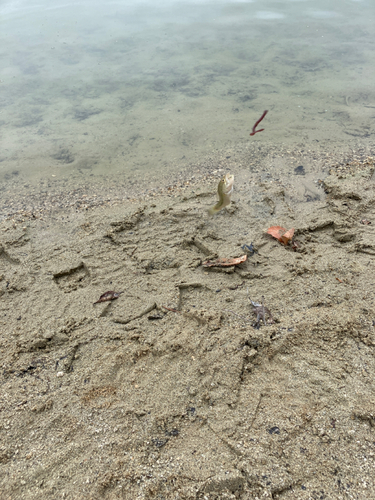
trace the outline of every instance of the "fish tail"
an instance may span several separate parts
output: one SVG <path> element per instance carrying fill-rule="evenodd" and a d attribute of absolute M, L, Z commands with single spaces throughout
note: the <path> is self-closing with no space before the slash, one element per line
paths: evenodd
<path fill-rule="evenodd" d="M 208 211 L 209 214 L 212 215 L 213 215 L 220 211 L 221 207 L 221 206 L 219 207 L 217 203 L 215 206 L 211 207 Z"/>

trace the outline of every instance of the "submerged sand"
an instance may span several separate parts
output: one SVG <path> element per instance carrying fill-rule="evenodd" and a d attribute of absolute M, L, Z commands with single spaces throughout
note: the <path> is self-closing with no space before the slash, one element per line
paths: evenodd
<path fill-rule="evenodd" d="M 1 392 L 0 397 L 0 497 L 10 499 L 58 498 L 77 499 L 263 499 L 372 498 L 375 494 L 374 468 L 375 448 L 375 323 L 373 262 L 375 254 L 374 161 L 369 152 L 358 151 L 349 158 L 299 151 L 264 155 L 254 165 L 246 150 L 241 157 L 222 158 L 214 172 L 211 162 L 198 166 L 193 179 L 160 192 L 110 203 L 64 204 L 36 209 L 27 198 L 0 225 Z M 211 218 L 206 210 L 214 204 L 217 179 L 226 170 L 236 175 L 232 206 Z M 256 250 L 243 265 L 226 269 L 204 268 L 201 262 L 211 257 L 240 257 L 251 242 Z M 273 224 L 295 229 L 296 249 L 284 246 L 264 232 Z M 259 303 L 263 297 L 276 322 L 256 325 L 249 299 Z M 123 292 L 117 300 L 92 305 L 104 291 Z"/>

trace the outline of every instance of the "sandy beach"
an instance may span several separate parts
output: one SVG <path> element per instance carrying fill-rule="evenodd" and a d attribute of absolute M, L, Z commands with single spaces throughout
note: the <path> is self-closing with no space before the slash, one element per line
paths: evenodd
<path fill-rule="evenodd" d="M 375 499 L 375 350 L 374 262 L 375 252 L 374 157 L 374 6 L 368 1 L 236 1 L 94 2 L 4 1 L 0 3 L 0 139 L 0 500 L 262 500 Z M 218 182 L 226 173 L 235 176 L 230 205 L 211 217 L 209 211 L 217 201 Z M 286 246 L 266 232 L 275 225 L 295 234 Z M 239 258 L 242 262 L 234 266 L 206 266 L 204 262 Z"/>
<path fill-rule="evenodd" d="M 373 258 L 375 254 L 373 184 L 374 162 L 371 150 L 358 148 L 350 157 L 326 151 L 269 150 L 252 165 L 253 150 L 246 149 L 204 162 L 160 190 L 125 195 L 102 193 L 77 192 L 77 199 L 48 192 L 38 207 L 32 196 L 2 199 L 8 209 L 0 227 L 1 388 L 0 401 L 0 490 L 2 499 L 64 498 L 69 499 L 269 499 L 370 498 L 374 491 L 375 357 Z M 216 202 L 216 187 L 222 173 L 234 173 L 235 185 L 231 206 L 210 218 L 206 210 Z M 254 249 L 242 265 L 226 268 L 204 268 L 205 259 L 241 257 L 252 242 Z M 265 232 L 273 224 L 295 229 L 295 248 L 284 246 Z M 257 322 L 250 300 L 260 303 L 263 298 L 275 321 Z M 117 299 L 93 305 L 106 291 L 122 292 Z"/>

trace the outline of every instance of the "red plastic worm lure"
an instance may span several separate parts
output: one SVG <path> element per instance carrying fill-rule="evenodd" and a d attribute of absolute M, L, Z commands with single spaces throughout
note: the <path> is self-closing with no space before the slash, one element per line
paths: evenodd
<path fill-rule="evenodd" d="M 256 128 L 258 125 L 264 118 L 268 112 L 266 109 L 258 121 L 256 121 L 255 126 L 254 124 L 251 134 L 250 132 L 250 136 L 256 135 L 255 134 L 255 133 L 263 131 L 265 129 L 256 130 Z"/>

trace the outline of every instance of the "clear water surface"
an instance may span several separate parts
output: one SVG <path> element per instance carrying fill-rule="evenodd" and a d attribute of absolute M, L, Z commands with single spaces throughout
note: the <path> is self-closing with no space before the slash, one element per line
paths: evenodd
<path fill-rule="evenodd" d="M 63 2 L 59 0 L 9 0 L 0 2 L 0 191 L 14 197 L 28 189 L 42 189 L 44 184 L 57 191 L 83 183 L 88 191 L 97 191 L 103 185 L 123 186 L 146 179 L 163 185 L 172 174 L 213 152 L 248 141 L 289 145 L 327 141 L 334 146 L 346 147 L 352 140 L 370 141 L 375 129 L 375 2 L 371 0 L 290 0 L 195 1 L 161 0 L 157 2 L 132 0 Z M 266 108 L 269 112 L 262 125 L 266 130 L 250 138 L 251 127 Z"/>

